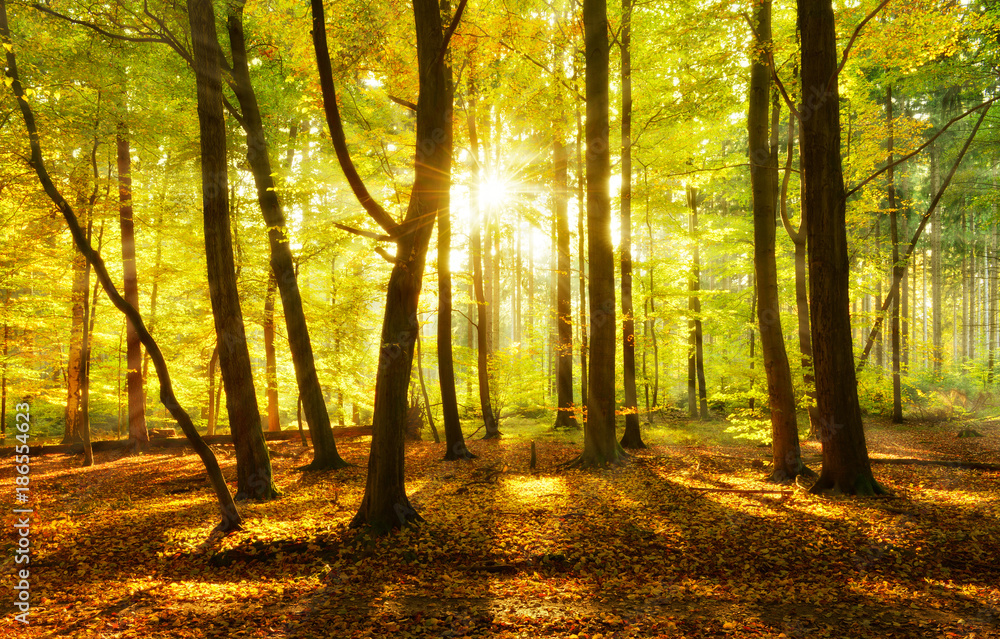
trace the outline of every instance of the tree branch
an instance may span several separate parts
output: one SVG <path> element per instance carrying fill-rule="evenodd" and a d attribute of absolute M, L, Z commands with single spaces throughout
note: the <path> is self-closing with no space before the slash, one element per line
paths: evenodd
<path fill-rule="evenodd" d="M 312 32 L 325 114 L 336 154 L 342 170 L 356 197 L 374 221 L 395 239 L 399 233 L 398 225 L 389 214 L 369 193 L 350 156 L 340 114 L 338 108 L 326 36 L 323 0 L 311 0 L 312 20 Z"/>
<path fill-rule="evenodd" d="M 870 176 L 848 191 L 845 195 L 845 199 L 849 197 L 883 173 L 915 156 L 925 148 L 931 144 L 949 128 L 954 124 L 976 111 L 984 107 L 988 107 L 998 100 L 1000 97 L 986 101 L 955 117 L 947 123 L 933 136 L 912 152 L 889 164 Z"/>
<path fill-rule="evenodd" d="M 334 226 L 344 231 L 357 235 L 380 241 L 393 241 L 392 237 L 354 228 L 338 223 L 334 222 Z"/>
<path fill-rule="evenodd" d="M 904 265 L 908 262 L 925 227 L 951 181 L 977 133 L 989 110 L 988 106 L 981 115 L 957 157 L 949 173 L 935 195 L 921 221 L 902 260 Z M 898 295 L 900 283 L 906 269 L 902 267 L 894 275 L 892 285 L 888 294 L 885 299 L 873 326 L 864 350 L 857 363 L 857 373 L 862 371 L 868 359 L 870 352 L 883 321 L 887 310 Z"/>
<path fill-rule="evenodd" d="M 467 0 L 461 0 L 454 16 L 449 26 L 444 33 L 443 41 L 436 60 L 436 64 L 442 64 L 449 46 L 450 40 L 459 24 L 467 4 Z"/>
<path fill-rule="evenodd" d="M 874 18 L 891 0 L 883 0 L 883 2 L 864 18 L 858 25 L 852 35 L 844 51 L 842 60 L 835 74 L 828 83 L 827 89 L 828 93 L 836 81 L 845 66 L 855 41 L 866 24 Z"/>
<path fill-rule="evenodd" d="M 388 95 L 389 99 L 393 102 L 415 112 L 417 109 L 417 105 L 414 103 L 409 101 L 392 95 Z"/>

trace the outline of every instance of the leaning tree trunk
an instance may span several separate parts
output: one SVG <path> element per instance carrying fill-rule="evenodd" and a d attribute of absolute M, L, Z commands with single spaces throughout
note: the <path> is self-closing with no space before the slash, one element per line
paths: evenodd
<path fill-rule="evenodd" d="M 553 155 L 555 180 L 554 215 L 556 219 L 557 269 L 556 273 L 557 287 L 557 298 L 556 311 L 558 344 L 556 358 L 557 412 L 554 428 L 579 428 L 574 414 L 573 391 L 573 350 L 572 325 L 570 237 L 567 210 L 568 193 L 567 174 L 567 150 L 561 138 L 562 134 L 558 130 L 553 145 Z"/>
<path fill-rule="evenodd" d="M 242 18 L 243 4 L 239 1 L 229 7 L 228 29 L 233 59 L 233 87 L 243 113 L 243 123 L 247 136 L 247 159 L 254 177 L 260 207 L 267 226 L 272 269 L 275 274 L 284 312 L 287 334 L 300 395 L 314 450 L 314 458 L 307 468 L 311 470 L 337 469 L 348 465 L 339 455 L 334 439 L 329 415 L 317 373 L 284 216 L 275 187 L 261 113 L 250 77 Z"/>
<path fill-rule="evenodd" d="M 16 98 L 28 131 L 31 149 L 31 163 L 46 193 L 63 214 L 77 247 L 94 269 L 98 278 L 111 301 L 136 327 L 142 343 L 150 354 L 159 379 L 161 401 L 176 420 L 203 462 L 215 492 L 222 516 L 218 529 L 224 531 L 240 529 L 242 521 L 213 452 L 200 437 L 189 416 L 178 403 L 174 394 L 165 361 L 158 346 L 144 326 L 141 316 L 135 308 L 127 303 L 115 287 L 101 257 L 91 247 L 70 205 L 59 192 L 48 174 L 43 161 L 39 137 L 33 113 L 24 95 L 18 74 L 14 51 L 7 49 L 7 73 L 11 80 L 11 87 Z M 0 0 L 0 38 L 6 46 L 11 41 L 7 19 L 6 0 Z M 193 9 L 203 10 L 192 0 L 189 10 L 191 16 L 196 15 Z"/>
<path fill-rule="evenodd" d="M 812 336 L 817 399 L 823 456 L 821 475 L 811 490 L 816 493 L 878 494 L 884 492 L 872 475 L 866 444 L 857 391 L 850 323 L 849 270 L 846 229 L 846 202 L 841 160 L 839 94 L 837 83 L 837 41 L 832 0 L 798 0 L 798 20 L 802 47 L 801 85 L 812 91 L 805 99 L 809 117 L 802 117 L 803 131 L 801 146 L 806 182 L 806 208 L 809 212 L 808 243 Z"/>
<path fill-rule="evenodd" d="M 626 454 L 617 441 L 615 427 L 615 333 L 614 249 L 612 244 L 609 182 L 610 176 L 609 103 L 609 54 L 607 8 L 605 0 L 583 0 L 586 61 L 586 162 L 588 247 L 590 268 L 589 305 L 591 324 L 589 387 L 583 453 L 570 462 L 570 466 L 599 467 L 622 463 Z"/>
<path fill-rule="evenodd" d="M 620 443 L 623 448 L 641 449 L 646 447 L 640 432 L 636 383 L 634 312 L 632 290 L 632 256 L 631 252 L 632 234 L 631 212 L 632 192 L 632 167 L 631 130 L 632 109 L 630 44 L 632 11 L 631 0 L 622 0 L 621 48 L 622 116 L 621 126 L 622 138 L 621 230 L 621 301 L 623 317 L 623 360 L 625 403 L 623 411 L 625 415 L 625 430 Z"/>
<path fill-rule="evenodd" d="M 138 309 L 138 292 L 131 182 L 131 163 L 128 131 L 123 123 L 119 123 L 116 142 L 119 196 L 119 211 L 124 279 L 123 284 L 123 295 L 128 303 Z M 127 370 L 126 379 L 128 402 L 128 425 L 129 439 L 137 450 L 147 447 L 149 439 L 145 421 L 145 399 L 142 372 L 142 349 L 135 328 L 130 321 L 126 323 L 126 354 Z"/>
<path fill-rule="evenodd" d="M 269 499 L 278 495 L 272 476 L 268 450 L 263 435 L 247 345 L 236 279 L 228 205 L 228 187 L 225 122 L 223 112 L 220 60 L 221 56 L 211 4 L 189 0 L 199 117 L 205 240 L 209 289 L 219 350 L 219 362 L 226 391 L 227 410 L 237 458 L 237 498 Z"/>
<path fill-rule="evenodd" d="M 767 382 L 771 424 L 773 466 L 770 479 L 777 482 L 791 481 L 804 472 L 799 443 L 795 401 L 791 375 L 781 324 L 775 244 L 776 240 L 775 207 L 778 197 L 777 130 L 780 119 L 779 103 L 775 100 L 769 132 L 769 96 L 771 88 L 770 68 L 765 60 L 758 57 L 752 60 L 748 118 L 750 172 L 754 225 L 754 261 L 758 295 L 757 314 L 765 373 Z M 762 52 L 771 48 L 771 0 L 765 0 L 756 6 L 756 44 Z"/>

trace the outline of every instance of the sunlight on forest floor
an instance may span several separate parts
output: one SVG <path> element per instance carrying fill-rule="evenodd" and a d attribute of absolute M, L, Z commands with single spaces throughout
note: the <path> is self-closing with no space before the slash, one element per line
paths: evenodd
<path fill-rule="evenodd" d="M 706 637 L 1000 637 L 1000 542 L 998 473 L 933 466 L 874 465 L 876 476 L 893 494 L 885 499 L 819 498 L 796 487 L 763 483 L 770 449 L 750 445 L 678 445 L 666 428 L 645 433 L 653 448 L 636 454 L 627 466 L 604 472 L 556 471 L 556 464 L 578 453 L 577 434 L 538 437 L 538 471 L 528 471 L 529 439 L 512 437 L 500 442 L 469 441 L 473 462 L 442 462 L 443 447 L 423 441 L 407 445 L 408 492 L 426 523 L 368 545 L 346 526 L 362 498 L 368 443 L 339 440 L 340 453 L 356 467 L 305 476 L 293 469 L 311 458 L 298 442 L 271 442 L 274 469 L 283 497 L 273 502 L 242 504 L 246 530 L 226 537 L 208 536 L 217 519 L 217 509 L 196 456 L 173 452 L 118 458 L 113 453 L 97 454 L 98 466 L 82 470 L 70 455 L 32 459 L 32 622 L 26 629 L 13 621 L 10 596 L 0 603 L 0 633 L 29 637 L 381 637 Z M 996 462 L 1000 448 L 1000 423 L 976 424 L 984 438 L 956 440 L 949 425 L 869 426 L 871 456 Z M 235 461 L 231 447 L 216 447 L 228 479 L 235 480 Z M 807 441 L 804 457 L 818 471 L 819 444 Z M 4 592 L 11 593 L 12 560 L 3 569 Z M 1 543 L 4 558 L 12 557 L 13 536 L 7 533 Z M 489 466 L 504 470 L 494 482 L 481 470 Z M 0 471 L 4 487 L 13 483 L 9 465 Z M 14 531 L 10 509 L 4 515 L 5 530 Z"/>

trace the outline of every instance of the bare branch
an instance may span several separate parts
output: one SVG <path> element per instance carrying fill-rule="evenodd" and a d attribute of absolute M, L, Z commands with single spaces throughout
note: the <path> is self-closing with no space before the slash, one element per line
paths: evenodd
<path fill-rule="evenodd" d="M 335 222 L 334 226 L 344 231 L 360 236 L 365 237 L 379 241 L 393 241 L 392 237 L 354 228 Z"/>
<path fill-rule="evenodd" d="M 414 103 L 409 101 L 392 95 L 388 95 L 389 99 L 393 102 L 415 112 L 417 109 L 417 105 Z"/>

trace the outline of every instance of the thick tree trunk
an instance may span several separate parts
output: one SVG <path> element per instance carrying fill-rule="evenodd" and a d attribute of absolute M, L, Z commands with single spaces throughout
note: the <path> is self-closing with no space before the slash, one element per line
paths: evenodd
<path fill-rule="evenodd" d="M 243 113 L 243 123 L 247 136 L 247 159 L 254 177 L 260 207 L 267 226 L 272 269 L 275 274 L 282 304 L 293 364 L 314 451 L 314 457 L 307 469 L 318 470 L 341 468 L 348 464 L 339 456 L 333 436 L 329 415 L 316 370 L 309 332 L 305 317 L 284 215 L 276 192 L 262 118 L 249 73 L 242 17 L 243 4 L 238 2 L 229 7 L 228 28 L 233 58 L 233 87 Z"/>
<path fill-rule="evenodd" d="M 408 209 L 403 225 L 409 232 L 398 235 L 396 262 L 389 279 L 376 384 L 372 440 L 365 491 L 358 511 L 351 523 L 352 527 L 366 526 L 378 534 L 421 518 L 410 504 L 405 492 L 404 473 L 404 429 L 407 410 L 407 395 L 417 323 L 416 314 L 428 248 L 437 211 L 446 204 L 441 195 L 450 191 L 451 125 L 452 112 L 443 59 L 445 45 L 440 10 L 436 0 L 413 0 L 420 85 L 416 116 L 417 149 L 414 182 Z M 313 0 L 314 36 L 324 30 L 321 0 Z M 332 91 L 324 90 L 324 102 L 329 114 L 333 98 Z"/>
<path fill-rule="evenodd" d="M 614 249 L 612 244 L 609 181 L 610 175 L 609 104 L 609 54 L 607 8 L 605 0 L 583 0 L 586 61 L 586 157 L 587 211 L 590 267 L 589 306 L 592 327 L 590 350 L 589 388 L 583 453 L 569 465 L 599 467 L 621 463 L 627 455 L 618 443 L 615 428 L 615 333 Z"/>
<path fill-rule="evenodd" d="M 905 281 L 905 265 L 900 262 L 898 239 L 898 211 L 895 187 L 894 162 L 894 129 L 892 99 L 892 90 L 891 85 L 887 88 L 886 103 L 886 115 L 888 131 L 887 146 L 888 153 L 887 162 L 887 195 L 890 212 L 890 239 L 892 246 L 892 275 L 895 280 Z M 891 335 L 893 405 L 891 418 L 893 423 L 902 423 L 901 386 L 900 320 L 900 301 L 898 295 L 892 304 L 891 325 L 890 329 Z"/>
<path fill-rule="evenodd" d="M 631 60 L 630 56 L 632 8 L 631 0 L 622 0 L 621 53 L 622 111 L 621 120 L 622 142 L 621 226 L 621 286 L 623 322 L 623 354 L 625 431 L 620 442 L 623 448 L 639 449 L 647 447 L 642 439 L 640 430 L 636 384 L 634 312 L 632 290 L 632 256 L 631 252 L 632 234 L 631 209 L 632 193 L 632 167 L 631 130 L 632 108 L 631 79 Z"/>
<path fill-rule="evenodd" d="M 229 216 L 225 121 L 223 115 L 220 55 L 212 5 L 199 6 L 198 0 L 190 0 L 189 5 L 198 98 L 205 239 L 209 289 L 219 350 L 219 362 L 226 391 L 227 409 L 237 457 L 237 499 L 269 499 L 279 495 L 272 479 L 269 455 L 263 435 L 251 368 L 237 286 Z"/>
<path fill-rule="evenodd" d="M 776 240 L 775 207 L 778 198 L 777 133 L 779 118 L 778 101 L 774 104 L 773 121 L 769 132 L 769 96 L 771 89 L 770 69 L 765 59 L 756 59 L 752 62 L 748 116 L 749 150 L 754 226 L 754 261 L 758 295 L 757 314 L 771 415 L 772 453 L 773 467 L 770 479 L 777 482 L 791 481 L 806 470 L 801 460 L 793 385 L 781 324 L 775 244 Z M 765 0 L 756 6 L 756 45 L 763 50 L 771 48 L 771 0 Z"/>
<path fill-rule="evenodd" d="M 832 0 L 798 0 L 798 18 L 802 47 L 801 86 L 809 88 L 804 100 L 803 131 L 801 145 L 806 181 L 806 208 L 808 212 L 808 244 L 812 337 L 823 462 L 821 474 L 811 490 L 816 493 L 878 494 L 884 492 L 872 475 L 858 400 L 851 334 L 849 291 L 849 269 L 846 230 L 846 203 L 841 160 L 837 49 L 835 24 Z"/>
<path fill-rule="evenodd" d="M 119 213 L 121 232 L 123 267 L 124 276 L 123 295 L 128 303 L 138 309 L 138 293 L 134 227 L 131 188 L 131 167 L 130 148 L 127 129 L 124 124 L 119 123 L 117 137 L 117 160 L 119 199 Z M 131 322 L 127 322 L 126 331 L 126 349 L 129 438 L 137 449 L 143 449 L 148 443 L 148 435 L 145 422 L 145 400 L 142 373 L 142 349 L 137 333 Z"/>
<path fill-rule="evenodd" d="M 467 121 L 472 152 L 472 204 L 474 215 L 471 233 L 471 256 L 473 264 L 473 284 L 477 313 L 476 335 L 477 361 L 477 369 L 480 404 L 484 426 L 488 433 L 498 429 L 490 398 L 489 359 L 491 355 L 489 339 L 490 335 L 490 312 L 487 300 L 484 278 L 482 233 L 484 222 L 480 197 L 480 153 L 476 122 L 476 109 L 475 86 L 470 78 L 469 87 L 469 103 Z"/>
<path fill-rule="evenodd" d="M 136 327 L 142 343 L 150 353 L 159 379 L 161 401 L 176 419 L 202 460 L 216 494 L 222 516 L 218 529 L 224 531 L 238 529 L 241 524 L 241 519 L 216 459 L 211 450 L 200 437 L 189 416 L 178 403 L 172 389 L 171 382 L 164 358 L 156 343 L 147 331 L 137 310 L 127 303 L 115 287 L 101 257 L 93 251 L 72 209 L 56 188 L 44 166 L 38 132 L 32 112 L 19 81 L 15 57 L 12 49 L 6 52 L 8 73 L 12 80 L 12 87 L 28 131 L 31 148 L 31 162 L 46 193 L 61 211 L 69 227 L 76 246 L 94 268 L 98 278 L 111 301 Z M 10 39 L 5 0 L 0 0 L 0 35 L 6 42 Z M 192 0 L 188 13 L 196 20 L 205 20 L 197 13 L 203 13 L 205 9 Z"/>
<path fill-rule="evenodd" d="M 557 410 L 554 428 L 579 428 L 574 414 L 573 391 L 573 360 L 570 235 L 567 212 L 568 186 L 567 166 L 568 162 L 566 148 L 561 139 L 561 131 L 557 131 L 553 145 L 554 183 L 554 212 L 557 230 L 556 246 L 557 250 L 557 295 L 556 314 L 558 342 L 556 364 Z"/>

